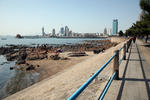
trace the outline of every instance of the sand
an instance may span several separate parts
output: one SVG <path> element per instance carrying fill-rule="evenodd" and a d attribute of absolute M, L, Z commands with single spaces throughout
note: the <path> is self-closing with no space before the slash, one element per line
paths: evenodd
<path fill-rule="evenodd" d="M 63 52 L 65 53 L 60 53 L 59 56 L 65 58 L 63 57 L 67 57 L 69 59 L 67 60 L 55 60 L 47 59 L 39 60 L 27 61 L 28 64 L 31 64 L 37 66 L 35 65 L 39 65 L 41 67 L 36 67 L 36 70 L 35 71 L 39 73 L 40 73 L 40 77 L 39 81 L 40 81 L 51 76 L 56 74 L 57 73 L 62 71 L 73 66 L 74 65 L 75 65 L 85 60 L 86 59 L 90 58 L 90 57 L 94 56 L 93 52 L 87 52 L 85 53 L 89 56 L 74 57 L 68 57 L 68 56 L 67 54 L 71 52 Z"/>
<path fill-rule="evenodd" d="M 102 65 L 106 63 L 106 62 L 113 54 L 114 50 L 119 49 L 122 47 L 125 41 L 119 38 L 113 40 L 120 40 L 121 43 L 115 47 L 112 47 L 104 52 L 97 55 L 94 55 L 81 61 L 80 63 L 74 65 L 73 63 L 71 67 L 70 67 L 60 71 L 59 73 L 55 74 L 50 77 L 43 80 L 21 91 L 6 98 L 4 99 L 7 100 L 65 100 L 70 96 L 85 82 L 86 82 L 89 77 L 99 69 Z M 112 61 L 99 76 L 97 81 L 92 83 L 78 99 L 83 100 L 87 99 L 85 100 L 96 100 L 100 94 L 110 76 L 112 75 Z M 72 64 L 70 63 L 68 66 L 69 66 Z"/>

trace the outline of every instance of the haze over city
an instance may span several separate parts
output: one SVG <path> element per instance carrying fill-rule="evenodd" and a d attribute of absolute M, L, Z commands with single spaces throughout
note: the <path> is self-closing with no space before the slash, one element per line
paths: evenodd
<path fill-rule="evenodd" d="M 112 28 L 112 23 L 113 19 L 118 19 L 119 24 L 118 26 L 118 30 L 122 30 L 124 31 L 132 25 L 132 23 L 136 22 L 138 19 L 137 15 L 138 16 L 141 11 L 139 5 L 139 0 L 0 0 L 0 13 L 1 11 L 0 19 L 1 23 L 0 24 L 1 29 L 0 31 L 0 35 L 15 35 L 19 33 L 19 34 L 26 35 L 40 35 L 41 33 L 41 28 L 43 27 L 45 28 L 45 32 L 47 33 L 51 32 L 54 27 L 58 33 L 60 29 L 60 28 L 65 26 L 67 25 L 74 32 L 87 33 L 85 32 L 93 33 L 100 32 L 100 33 L 104 31 L 104 28 L 108 28 L 108 29 Z"/>

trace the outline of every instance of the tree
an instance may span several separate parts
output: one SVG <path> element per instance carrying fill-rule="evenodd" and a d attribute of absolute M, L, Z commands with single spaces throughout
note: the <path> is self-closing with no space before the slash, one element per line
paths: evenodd
<path fill-rule="evenodd" d="M 119 31 L 119 36 L 123 36 L 123 34 L 124 34 L 122 30 Z"/>
<path fill-rule="evenodd" d="M 144 15 L 142 16 L 144 16 L 142 20 L 140 21 L 138 21 L 131 26 L 128 30 L 126 30 L 125 34 L 129 36 L 146 36 L 145 41 L 146 43 L 148 39 L 148 37 L 150 34 L 150 0 L 141 0 L 140 2 L 140 6 L 143 11 L 144 11 Z"/>
<path fill-rule="evenodd" d="M 149 13 L 150 15 L 150 1 L 148 0 L 141 0 L 140 3 L 140 5 L 141 9 Z"/>

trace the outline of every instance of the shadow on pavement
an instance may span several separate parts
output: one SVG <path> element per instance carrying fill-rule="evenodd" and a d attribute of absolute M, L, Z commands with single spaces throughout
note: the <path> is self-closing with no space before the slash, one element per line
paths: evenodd
<path fill-rule="evenodd" d="M 133 49 L 131 44 L 131 46 L 128 58 L 126 63 L 124 72 L 122 78 L 119 79 L 122 80 L 122 81 L 119 92 L 117 98 L 117 100 L 120 100 L 122 95 L 123 90 L 125 82 L 126 81 L 141 81 L 145 82 L 146 87 L 147 91 L 148 99 L 150 100 L 150 90 L 148 82 L 150 82 L 150 79 L 147 79 L 145 73 L 143 65 L 143 61 L 146 61 L 142 59 L 140 53 L 139 49 L 136 43 L 137 54 L 138 52 L 139 59 L 130 59 L 130 56 L 132 52 L 131 53 L 131 49 Z M 139 61 L 140 62 L 140 66 L 142 71 L 143 77 L 143 79 L 129 78 L 125 78 L 126 73 L 129 61 Z"/>

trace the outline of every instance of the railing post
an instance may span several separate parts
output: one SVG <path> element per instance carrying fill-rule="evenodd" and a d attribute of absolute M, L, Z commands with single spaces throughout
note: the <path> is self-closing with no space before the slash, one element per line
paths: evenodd
<path fill-rule="evenodd" d="M 129 45 L 129 41 L 127 41 L 127 49 L 126 47 L 127 50 L 126 51 L 128 52 Z"/>
<path fill-rule="evenodd" d="M 114 53 L 116 53 L 116 57 L 115 55 L 114 60 L 113 70 L 114 72 L 112 73 L 116 72 L 116 75 L 114 79 L 117 80 L 119 80 L 119 50 L 115 50 Z"/>
<path fill-rule="evenodd" d="M 124 55 L 123 56 L 123 60 L 126 60 L 126 42 L 124 45 L 123 51 Z"/>

